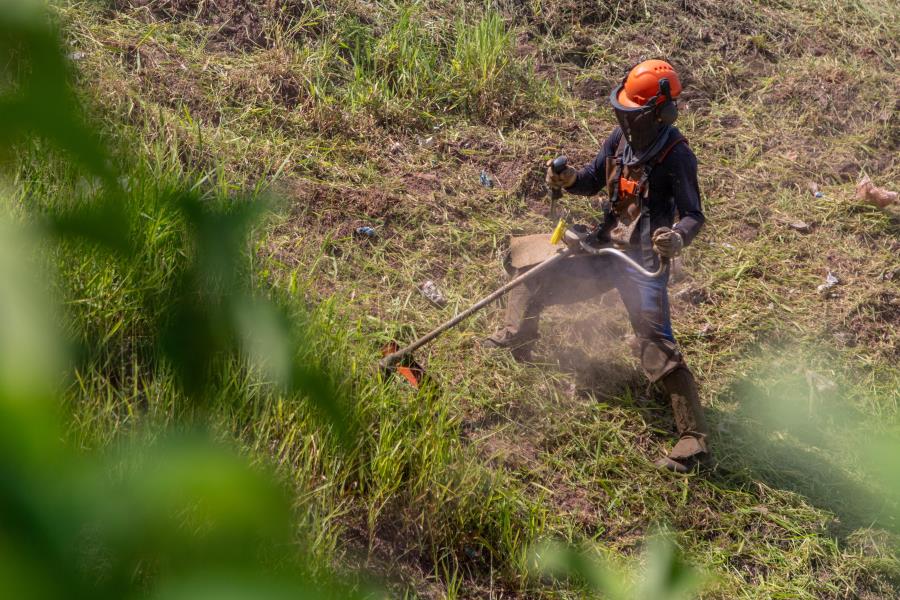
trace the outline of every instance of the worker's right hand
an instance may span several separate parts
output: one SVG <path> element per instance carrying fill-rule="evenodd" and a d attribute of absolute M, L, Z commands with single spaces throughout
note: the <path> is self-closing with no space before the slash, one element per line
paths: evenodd
<path fill-rule="evenodd" d="M 548 186 L 552 188 L 566 188 L 572 186 L 575 182 L 577 178 L 577 172 L 572 166 L 566 166 L 561 173 L 558 174 L 553 171 L 552 164 L 553 160 L 548 160 L 545 180 Z"/>

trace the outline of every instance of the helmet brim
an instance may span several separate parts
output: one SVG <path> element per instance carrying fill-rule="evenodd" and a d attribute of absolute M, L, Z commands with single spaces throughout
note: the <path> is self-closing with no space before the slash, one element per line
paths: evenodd
<path fill-rule="evenodd" d="M 631 100 L 627 95 L 624 88 L 624 85 L 619 85 L 614 95 L 615 95 L 616 102 L 620 105 L 619 108 L 639 108 L 643 106 Z"/>
<path fill-rule="evenodd" d="M 614 109 L 625 111 L 644 108 L 643 105 L 638 104 L 628 98 L 624 88 L 624 84 L 620 84 L 610 93 L 610 103 Z"/>

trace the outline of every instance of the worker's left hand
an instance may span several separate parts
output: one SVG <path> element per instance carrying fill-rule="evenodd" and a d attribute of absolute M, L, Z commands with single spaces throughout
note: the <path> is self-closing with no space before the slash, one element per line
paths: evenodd
<path fill-rule="evenodd" d="M 680 233 L 668 227 L 660 227 L 652 235 L 653 248 L 661 257 L 672 258 L 680 254 L 684 246 L 684 242 Z"/>

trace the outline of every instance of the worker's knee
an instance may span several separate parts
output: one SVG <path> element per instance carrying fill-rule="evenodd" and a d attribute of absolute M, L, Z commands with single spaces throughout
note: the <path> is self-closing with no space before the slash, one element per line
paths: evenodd
<path fill-rule="evenodd" d="M 661 336 L 646 337 L 638 335 L 632 343 L 632 351 L 639 360 L 644 371 L 651 382 L 656 382 L 680 367 L 687 367 L 683 356 L 674 341 Z"/>

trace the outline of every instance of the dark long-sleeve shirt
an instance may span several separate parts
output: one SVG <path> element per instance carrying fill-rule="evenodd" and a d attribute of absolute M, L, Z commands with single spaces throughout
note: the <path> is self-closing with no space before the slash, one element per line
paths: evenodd
<path fill-rule="evenodd" d="M 697 175 L 697 158 L 686 143 L 678 143 L 661 162 L 653 166 L 649 180 L 649 215 L 651 232 L 660 227 L 672 227 L 677 213 L 679 221 L 673 228 L 682 235 L 685 245 L 689 245 L 699 232 L 705 221 Z M 606 186 L 606 158 L 615 154 L 622 136 L 621 129 L 616 128 L 606 140 L 596 158 L 578 172 L 576 182 L 565 190 L 570 193 L 585 196 L 597 194 Z"/>

